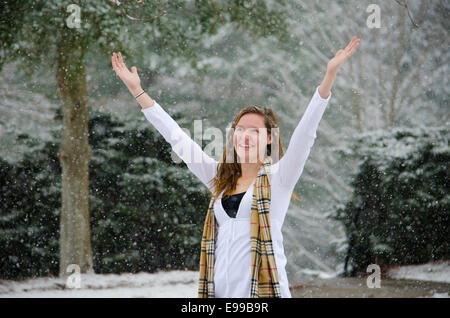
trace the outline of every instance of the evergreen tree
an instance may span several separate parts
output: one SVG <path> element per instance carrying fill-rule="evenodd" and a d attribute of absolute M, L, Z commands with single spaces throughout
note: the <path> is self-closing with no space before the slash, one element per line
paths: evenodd
<path fill-rule="evenodd" d="M 345 267 L 346 273 L 352 275 L 365 272 L 368 265 L 372 263 L 380 265 L 425 263 L 450 257 L 450 228 L 450 203 L 449 199 L 450 185 L 450 154 L 448 146 L 448 129 L 428 128 L 416 129 L 397 129 L 391 134 L 368 134 L 360 139 L 354 150 L 360 156 L 361 164 L 352 184 L 354 188 L 353 198 L 337 211 L 335 217 L 344 223 L 348 240 L 348 249 Z"/>

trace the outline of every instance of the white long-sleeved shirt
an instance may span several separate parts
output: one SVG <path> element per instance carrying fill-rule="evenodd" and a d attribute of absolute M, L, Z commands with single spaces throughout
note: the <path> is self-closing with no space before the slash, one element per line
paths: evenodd
<path fill-rule="evenodd" d="M 320 96 L 317 88 L 302 118 L 294 131 L 285 154 L 278 162 L 274 164 L 269 176 L 271 185 L 271 192 L 270 215 L 273 245 L 279 278 L 282 297 L 291 297 L 288 280 L 285 268 L 287 262 L 283 245 L 282 227 L 290 202 L 294 187 L 301 175 L 315 139 L 318 126 L 332 93 L 325 99 Z M 214 276 L 215 288 L 215 297 L 230 297 L 246 298 L 250 297 L 251 254 L 250 233 L 250 218 L 252 198 L 254 186 L 254 181 L 244 195 L 239 206 L 236 218 L 229 217 L 221 203 L 222 193 L 214 203 L 214 212 L 218 226 L 218 234 L 216 243 Z M 189 137 L 160 105 L 155 100 L 155 105 L 141 110 L 149 122 L 159 131 L 175 152 L 187 165 L 191 172 L 195 174 L 205 186 L 210 187 L 210 181 L 216 174 L 218 162 L 203 151 L 199 145 Z"/>

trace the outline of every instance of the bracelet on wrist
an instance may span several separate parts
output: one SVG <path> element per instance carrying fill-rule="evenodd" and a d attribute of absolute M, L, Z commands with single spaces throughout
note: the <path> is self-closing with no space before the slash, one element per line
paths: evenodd
<path fill-rule="evenodd" d="M 141 96 L 141 95 L 145 93 L 144 89 L 142 92 L 135 96 L 135 100 L 136 99 Z"/>

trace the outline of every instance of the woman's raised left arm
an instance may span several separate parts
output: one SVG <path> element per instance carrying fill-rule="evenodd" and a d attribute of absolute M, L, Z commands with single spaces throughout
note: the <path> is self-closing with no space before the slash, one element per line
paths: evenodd
<path fill-rule="evenodd" d="M 317 136 L 316 132 L 326 107 L 331 97 L 331 88 L 338 71 L 341 66 L 355 51 L 359 43 L 359 38 L 353 38 L 344 50 L 339 50 L 333 58 L 327 63 L 327 70 L 320 86 L 316 87 L 314 94 L 307 108 L 295 130 L 292 136 L 287 149 L 284 155 L 274 167 L 276 173 L 279 178 L 280 184 L 290 189 L 294 187 L 301 175 L 311 149 Z"/>
<path fill-rule="evenodd" d="M 345 49 L 341 49 L 337 51 L 334 57 L 328 62 L 327 66 L 327 70 L 322 82 L 319 87 L 319 93 L 322 98 L 327 99 L 330 93 L 330 91 L 339 69 L 346 60 L 351 56 L 352 56 L 359 44 L 360 39 L 355 37 L 354 36 Z"/>

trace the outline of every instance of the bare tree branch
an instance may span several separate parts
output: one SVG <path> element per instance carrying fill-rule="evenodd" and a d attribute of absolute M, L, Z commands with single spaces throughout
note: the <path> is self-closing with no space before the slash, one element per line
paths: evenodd
<path fill-rule="evenodd" d="M 133 17 L 128 14 L 123 7 L 121 2 L 118 0 L 107 0 L 110 4 L 120 9 L 123 15 L 127 18 L 132 21 L 147 22 L 152 22 L 155 20 L 159 18 L 167 13 L 167 11 L 163 10 L 163 11 L 160 15 L 149 18 Z M 144 0 L 137 0 L 137 4 L 142 7 L 144 4 Z M 166 7 L 167 3 L 161 3 L 162 7 L 162 8 Z"/>
<path fill-rule="evenodd" d="M 411 13 L 408 6 L 407 0 L 395 0 L 399 5 L 404 7 L 407 11 L 409 17 L 415 29 L 420 27 L 416 24 L 411 15 Z"/>

